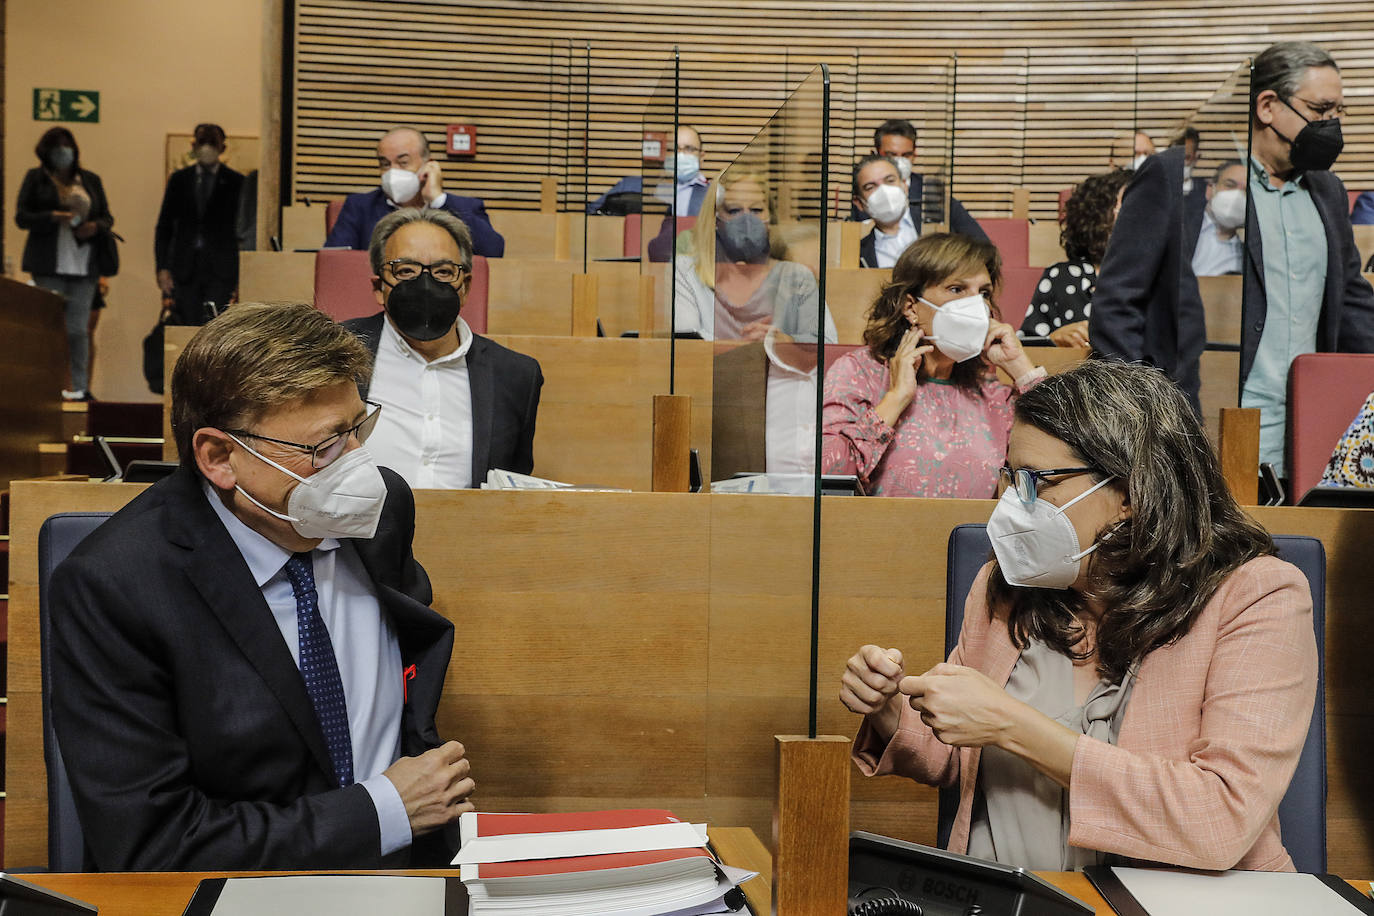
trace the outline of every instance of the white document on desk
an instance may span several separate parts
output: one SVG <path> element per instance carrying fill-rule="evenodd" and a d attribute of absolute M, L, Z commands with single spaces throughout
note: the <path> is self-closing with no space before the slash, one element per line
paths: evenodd
<path fill-rule="evenodd" d="M 226 880 L 213 910 L 214 916 L 374 916 L 383 912 L 390 916 L 444 916 L 446 886 L 444 877 L 421 877 L 366 875 L 307 875 L 230 878 Z"/>
<path fill-rule="evenodd" d="M 1113 867 L 1112 871 L 1141 906 L 1152 916 L 1325 916 L 1353 916 L 1361 912 L 1313 875 L 1275 872 L 1229 871 L 1218 874 L 1202 874 L 1159 869 Z"/>

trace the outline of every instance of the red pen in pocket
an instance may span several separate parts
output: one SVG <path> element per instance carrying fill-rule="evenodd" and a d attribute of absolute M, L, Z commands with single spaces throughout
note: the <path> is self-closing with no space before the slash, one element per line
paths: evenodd
<path fill-rule="evenodd" d="M 403 668 L 402 674 L 403 702 L 408 704 L 408 681 L 414 679 L 417 673 L 417 667 L 415 663 Z"/>

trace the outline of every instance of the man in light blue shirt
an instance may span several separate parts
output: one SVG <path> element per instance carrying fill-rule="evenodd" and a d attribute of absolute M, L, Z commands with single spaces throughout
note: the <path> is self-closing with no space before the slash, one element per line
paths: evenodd
<path fill-rule="evenodd" d="M 1374 352 L 1374 292 L 1362 276 L 1348 216 L 1348 198 L 1343 184 L 1328 170 L 1342 149 L 1340 118 L 1345 110 L 1340 72 L 1332 58 L 1318 46 L 1305 42 L 1281 42 L 1256 57 L 1251 83 L 1252 160 L 1249 166 L 1250 213 L 1245 245 L 1250 265 L 1245 282 L 1241 345 L 1241 405 L 1261 410 L 1260 461 L 1270 463 L 1281 477 L 1285 474 L 1285 458 L 1288 372 L 1294 357 L 1309 352 Z"/>
<path fill-rule="evenodd" d="M 470 805 L 473 782 L 463 745 L 438 738 L 435 717 L 453 645 L 453 624 L 429 608 L 429 580 L 413 558 L 414 503 L 403 480 L 375 466 L 362 444 L 376 424 L 379 410 L 357 396 L 372 358 L 355 336 L 310 306 L 237 305 L 204 327 L 186 347 L 172 375 L 172 423 L 182 466 L 102 524 L 55 570 L 52 580 L 52 713 L 93 869 L 105 871 L 379 868 L 446 864 L 452 854 L 444 833 Z"/>
<path fill-rule="evenodd" d="M 1239 160 L 1226 160 L 1217 170 L 1214 178 L 1205 189 L 1206 203 L 1192 261 L 1192 268 L 1196 276 L 1216 276 L 1240 273 L 1242 268 L 1243 245 L 1238 233 L 1245 223 L 1246 205 L 1246 168 Z"/>

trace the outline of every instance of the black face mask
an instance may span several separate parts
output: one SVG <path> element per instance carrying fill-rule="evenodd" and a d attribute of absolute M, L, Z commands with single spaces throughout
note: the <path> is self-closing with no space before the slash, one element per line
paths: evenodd
<path fill-rule="evenodd" d="M 1286 100 L 1279 98 L 1283 103 L 1307 123 L 1291 141 L 1270 124 L 1276 135 L 1290 145 L 1290 161 L 1295 170 L 1302 172 L 1329 170 L 1343 150 L 1343 136 L 1339 118 L 1324 120 L 1308 120 Z"/>
<path fill-rule="evenodd" d="M 749 211 L 743 211 L 734 218 L 717 222 L 717 259 L 731 262 L 761 263 L 767 260 L 769 253 L 769 238 L 767 225 L 756 215 Z"/>
<path fill-rule="evenodd" d="M 461 296 L 453 286 L 433 279 L 427 271 L 418 277 L 398 282 L 393 286 L 386 300 L 385 309 L 397 329 L 406 337 L 422 341 L 435 340 L 445 335 L 454 325 L 461 307 Z"/>

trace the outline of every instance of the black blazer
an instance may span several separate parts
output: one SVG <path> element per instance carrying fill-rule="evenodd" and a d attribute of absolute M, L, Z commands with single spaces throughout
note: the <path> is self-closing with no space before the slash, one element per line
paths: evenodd
<path fill-rule="evenodd" d="M 347 195 L 333 228 L 328 234 L 323 246 L 367 250 L 377 222 L 394 210 L 379 187 L 370 191 Z M 501 257 L 504 252 L 505 240 L 492 226 L 482 200 L 447 192 L 443 208 L 459 218 L 468 228 L 471 235 L 474 255 L 487 257 Z"/>
<path fill-rule="evenodd" d="M 37 276 L 55 275 L 57 267 L 57 249 L 58 225 L 52 221 L 52 213 L 60 208 L 57 185 L 44 168 L 37 167 L 29 170 L 23 178 L 17 199 L 15 217 L 17 225 L 28 232 L 21 260 L 21 269 Z M 81 182 L 91 201 L 88 221 L 94 221 L 100 229 L 97 235 L 86 241 L 78 240 L 78 244 L 96 246 L 89 263 L 88 276 L 113 276 L 118 270 L 117 254 L 112 262 L 109 257 L 115 251 L 110 232 L 113 220 L 101 180 L 97 174 L 85 169 L 77 169 Z"/>
<path fill-rule="evenodd" d="M 244 176 L 221 163 L 214 177 L 214 183 L 203 212 L 197 207 L 196 190 L 198 164 L 175 171 L 168 179 L 155 231 L 155 253 L 156 269 L 170 271 L 176 282 L 189 282 L 198 270 L 208 270 L 216 277 L 236 285 L 238 276 L 238 222 Z M 204 259 L 199 266 L 196 260 L 196 241 L 202 238 Z"/>
<path fill-rule="evenodd" d="M 466 356 L 472 401 L 473 431 L 472 485 L 475 489 L 484 481 L 489 470 L 502 469 L 529 475 L 533 469 L 532 449 L 543 376 L 538 362 L 531 357 L 513 351 L 475 333 L 473 342 Z M 380 312 L 372 316 L 347 320 L 342 323 L 360 338 L 375 358 L 386 313 Z M 359 392 L 365 399 L 370 386 L 362 385 Z"/>
<path fill-rule="evenodd" d="M 1177 145 L 1144 160 L 1124 192 L 1120 213 L 1108 245 L 1093 294 L 1089 331 L 1093 349 L 1098 356 L 1146 363 L 1162 369 L 1177 383 L 1200 413 L 1200 358 L 1206 342 L 1205 316 L 1191 260 L 1198 234 L 1187 239 L 1184 196 L 1182 190 L 1183 147 Z"/>
<path fill-rule="evenodd" d="M 1359 253 L 1355 246 L 1349 214 L 1348 194 L 1341 180 L 1330 171 L 1311 171 L 1304 174 L 1305 182 L 1325 229 L 1327 253 L 1326 275 L 1316 341 L 1317 352 L 1374 353 L 1374 291 L 1361 273 Z M 1246 267 L 1242 315 L 1240 373 L 1242 387 L 1253 364 L 1266 319 L 1267 307 L 1261 236 L 1252 198 L 1247 198 Z"/>
<path fill-rule="evenodd" d="M 74 550 L 52 575 L 52 713 L 93 867 L 100 870 L 366 869 L 396 862 L 445 864 L 442 832 L 423 837 L 405 854 L 382 859 L 376 810 L 362 785 L 337 789 L 325 741 L 298 668 L 244 559 L 207 501 L 197 472 L 183 466 L 114 515 Z M 426 606 L 433 599 L 428 578 L 413 556 L 414 502 L 400 477 L 384 470 L 388 493 L 380 526 L 372 540 L 343 540 L 340 550 L 355 551 L 375 585 L 382 606 L 397 630 L 403 666 L 416 665 L 401 722 L 401 754 L 415 755 L 441 744 L 434 720 L 453 645 L 453 624 Z"/>

